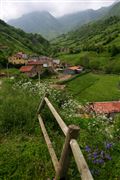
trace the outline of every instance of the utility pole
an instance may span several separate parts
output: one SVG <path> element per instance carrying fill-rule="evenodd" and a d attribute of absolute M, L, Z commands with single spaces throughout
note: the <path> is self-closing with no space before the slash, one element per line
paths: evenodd
<path fill-rule="evenodd" d="M 7 63 L 7 76 L 9 79 L 9 66 L 8 68 L 9 63 Z"/>
<path fill-rule="evenodd" d="M 39 83 L 40 85 L 40 72 L 38 72 L 38 77 Z"/>

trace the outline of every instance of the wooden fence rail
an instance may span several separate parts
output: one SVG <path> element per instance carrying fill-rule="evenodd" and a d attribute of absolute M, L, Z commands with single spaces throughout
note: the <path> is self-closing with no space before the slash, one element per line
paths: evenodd
<path fill-rule="evenodd" d="M 66 180 L 68 179 L 67 174 L 70 162 L 70 158 L 73 153 L 74 158 L 76 163 L 82 180 L 93 180 L 93 178 L 87 164 L 79 146 L 76 140 L 79 134 L 80 129 L 79 127 L 75 125 L 71 125 L 67 126 L 58 113 L 49 100 L 45 95 L 39 105 L 37 113 L 38 113 L 38 118 L 41 129 L 44 137 L 50 154 L 53 164 L 56 173 L 55 176 L 55 180 Z M 46 129 L 42 118 L 40 114 L 40 113 L 43 107 L 44 109 L 45 104 L 46 104 L 55 118 L 60 127 L 63 132 L 65 136 L 65 143 L 64 143 L 60 159 L 59 162 L 57 157 L 48 134 Z"/>

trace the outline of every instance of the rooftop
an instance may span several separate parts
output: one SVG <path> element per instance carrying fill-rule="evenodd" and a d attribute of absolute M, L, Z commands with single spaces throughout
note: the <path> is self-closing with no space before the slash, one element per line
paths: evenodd
<path fill-rule="evenodd" d="M 45 60 L 47 61 L 43 60 L 39 61 L 40 60 L 30 60 L 32 61 L 28 61 L 28 65 L 41 65 L 47 63 L 49 63 L 49 61 Z"/>
<path fill-rule="evenodd" d="M 73 70 L 77 70 L 83 67 L 79 66 L 71 66 L 73 67 L 69 67 L 68 69 Z"/>
<path fill-rule="evenodd" d="M 111 102 L 99 102 L 91 103 L 91 105 L 90 105 L 93 110 L 97 113 L 110 113 L 117 112 L 115 113 L 120 112 L 120 101 L 113 101 Z"/>
<path fill-rule="evenodd" d="M 33 66 L 22 66 L 20 69 L 21 72 L 30 72 L 33 68 Z"/>

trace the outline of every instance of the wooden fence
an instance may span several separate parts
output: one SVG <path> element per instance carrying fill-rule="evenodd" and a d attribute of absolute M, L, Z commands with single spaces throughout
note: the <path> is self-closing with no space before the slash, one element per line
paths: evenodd
<path fill-rule="evenodd" d="M 87 164 L 79 146 L 76 139 L 78 137 L 79 133 L 80 130 L 78 126 L 74 125 L 71 125 L 67 126 L 49 100 L 45 95 L 39 105 L 37 113 L 38 113 L 38 118 L 42 132 L 44 136 L 49 152 L 51 157 L 56 174 L 55 175 L 55 180 L 67 180 L 67 174 L 69 166 L 70 160 L 71 155 L 73 154 L 74 158 L 76 163 L 82 180 L 93 180 L 93 178 Z M 65 136 L 65 140 L 61 154 L 61 155 L 59 162 L 55 152 L 48 134 L 46 129 L 42 118 L 40 114 L 41 110 L 44 108 L 45 104 L 46 104 L 55 118 L 60 127 L 63 132 Z"/>

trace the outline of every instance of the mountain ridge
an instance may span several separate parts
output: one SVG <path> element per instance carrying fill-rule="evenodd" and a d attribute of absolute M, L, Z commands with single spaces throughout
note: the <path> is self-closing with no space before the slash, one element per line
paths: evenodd
<path fill-rule="evenodd" d="M 43 36 L 44 37 L 48 39 L 52 39 L 60 35 L 61 34 L 65 33 L 77 27 L 90 22 L 96 20 L 106 15 L 109 10 L 109 9 L 111 6 L 107 7 L 103 7 L 97 10 L 89 9 L 88 9 L 84 11 L 80 11 L 66 15 L 62 16 L 57 18 L 50 14 L 49 12 L 45 11 L 36 11 L 26 14 L 25 14 L 21 17 L 17 19 L 9 20 L 7 23 L 14 26 L 18 28 L 20 28 L 27 32 L 38 33 L 42 34 Z"/>
<path fill-rule="evenodd" d="M 25 14 L 21 17 L 20 18 L 8 21 L 8 24 L 12 25 L 18 28 L 20 28 L 27 32 L 32 33 L 38 33 L 42 34 L 45 38 L 48 38 L 48 28 L 49 30 L 49 36 L 52 36 L 55 32 L 57 36 L 58 34 L 59 36 L 59 32 L 61 29 L 61 25 L 54 16 L 52 16 L 49 12 L 45 11 L 40 11 L 42 12 L 36 11 L 34 12 L 32 12 L 28 14 Z"/>

